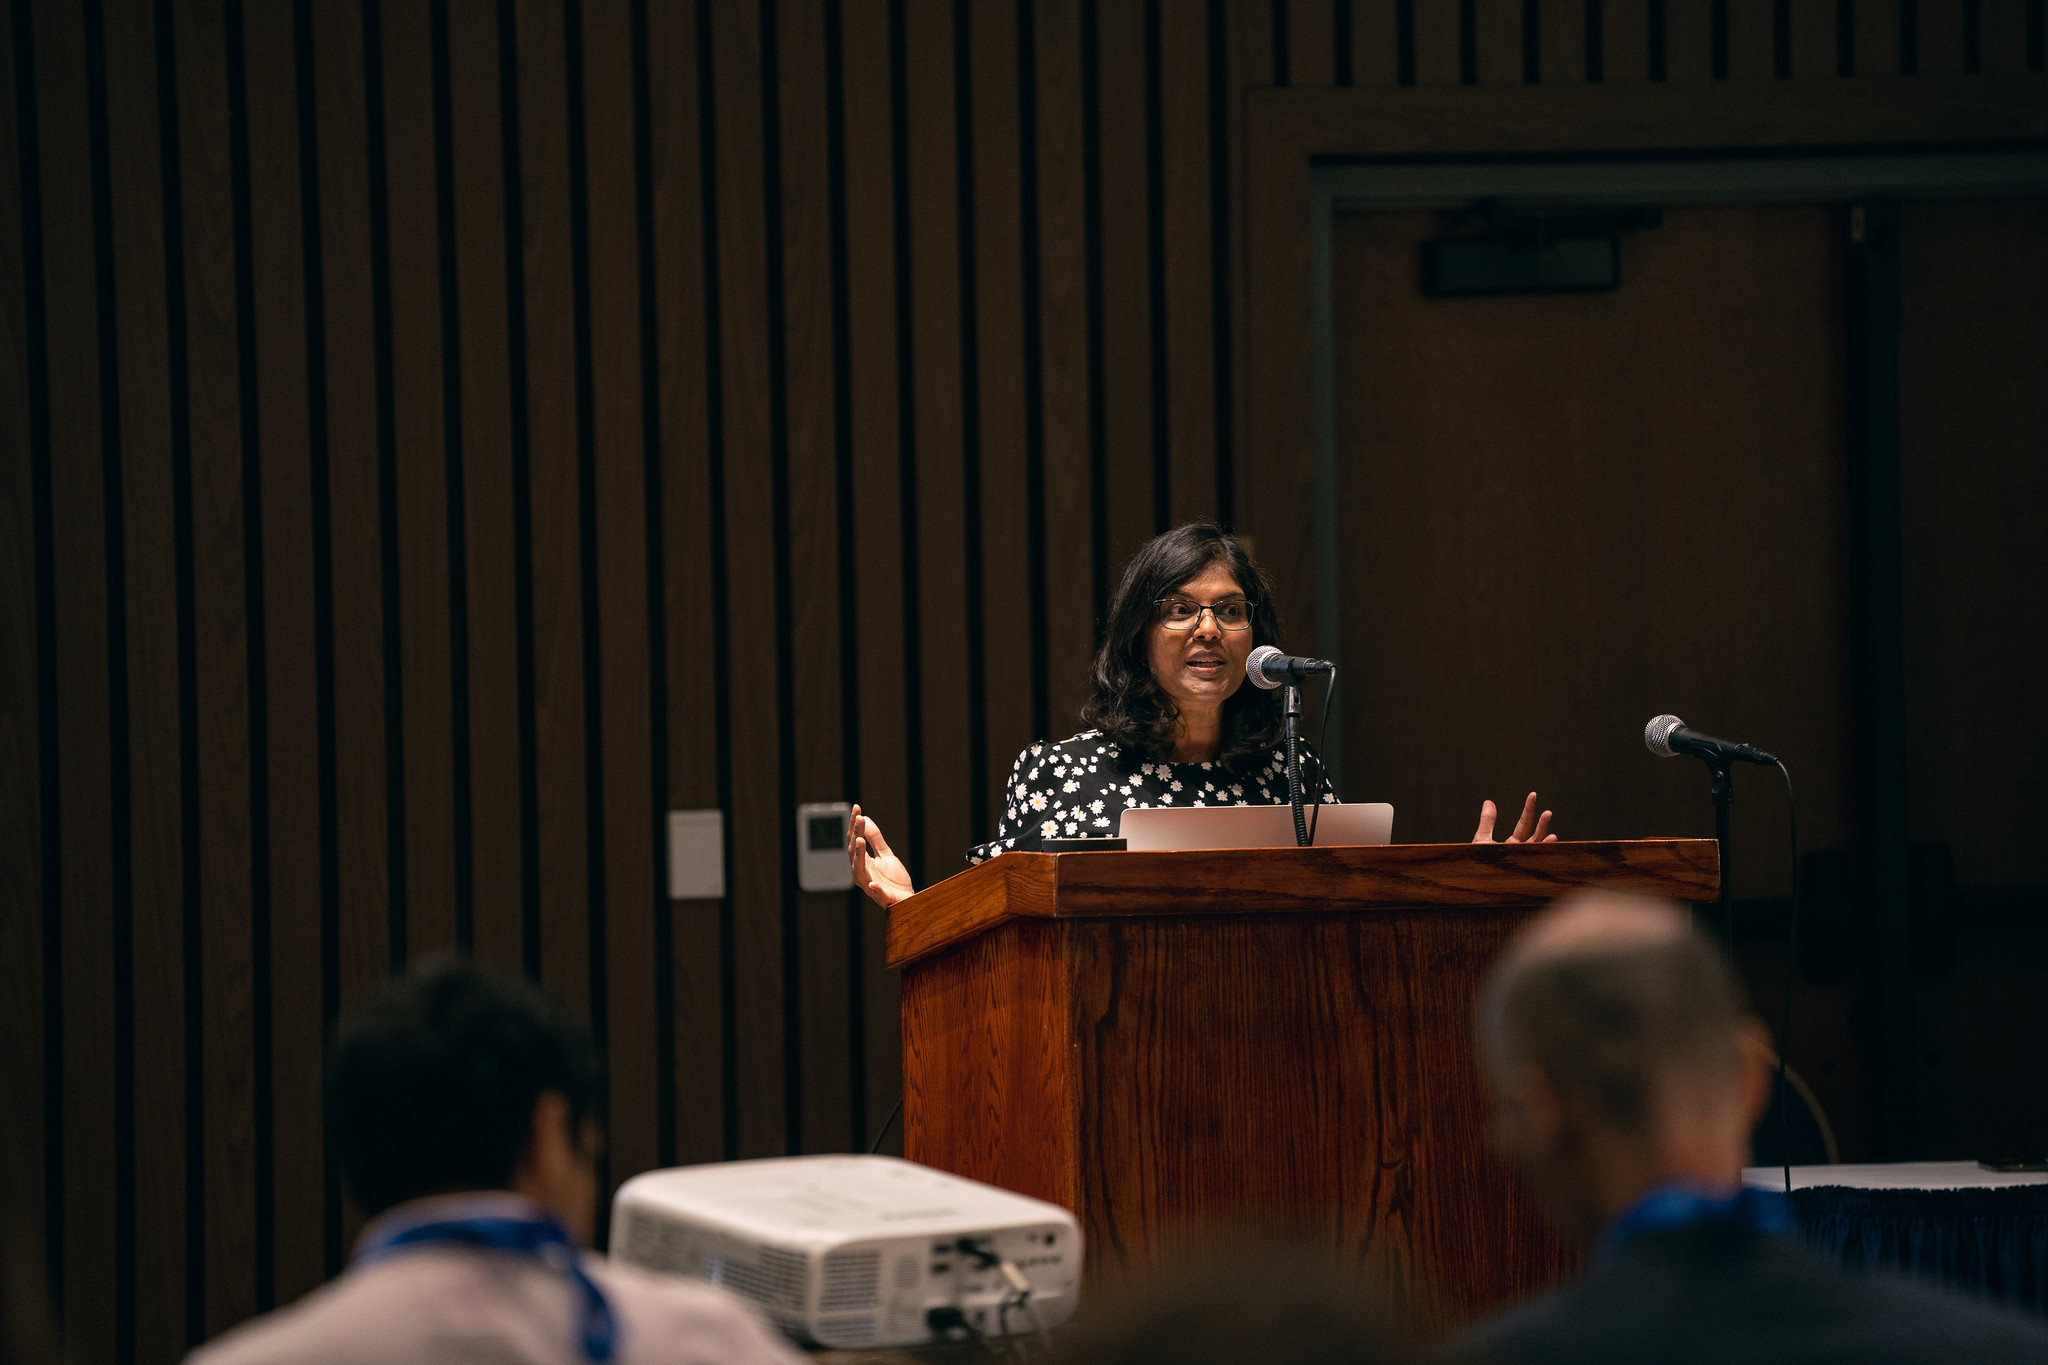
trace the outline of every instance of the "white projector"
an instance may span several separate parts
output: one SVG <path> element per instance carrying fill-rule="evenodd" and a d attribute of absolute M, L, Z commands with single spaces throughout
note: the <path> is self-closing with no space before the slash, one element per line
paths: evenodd
<path fill-rule="evenodd" d="M 702 1278 L 755 1302 L 777 1326 L 800 1341 L 836 1348 L 915 1345 L 963 1332 L 994 1335 L 1049 1329 L 1070 1317 L 1078 1298 L 1083 1245 L 1077 1222 L 1064 1208 L 901 1160 L 882 1156 L 837 1155 L 710 1164 L 642 1173 L 622 1184 L 615 1198 L 611 1233 L 612 1257 L 650 1270 Z"/>

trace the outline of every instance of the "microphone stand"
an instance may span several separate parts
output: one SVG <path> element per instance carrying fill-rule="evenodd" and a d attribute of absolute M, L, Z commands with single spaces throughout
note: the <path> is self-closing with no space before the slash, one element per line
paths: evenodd
<path fill-rule="evenodd" d="M 1707 759 L 1712 778 L 1710 796 L 1715 808 L 1716 832 L 1720 860 L 1719 905 L 1725 949 L 1732 961 L 1734 942 L 1730 874 L 1732 776 L 1731 765 L 1725 758 Z"/>
<path fill-rule="evenodd" d="M 1293 820 L 1298 846 L 1307 846 L 1310 842 L 1304 807 L 1304 793 L 1299 750 L 1299 728 L 1302 709 L 1301 693 L 1298 686 L 1290 682 L 1283 689 L 1283 709 L 1286 769 Z"/>

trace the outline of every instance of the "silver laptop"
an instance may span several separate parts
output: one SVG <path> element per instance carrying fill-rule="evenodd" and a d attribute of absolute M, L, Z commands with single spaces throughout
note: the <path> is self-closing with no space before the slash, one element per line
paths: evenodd
<path fill-rule="evenodd" d="M 1157 851 L 1297 846 L 1289 805 L 1245 806 L 1130 808 L 1123 812 L 1119 831 L 1130 851 Z M 1386 803 L 1322 804 L 1319 817 L 1311 810 L 1307 816 L 1316 823 L 1314 844 L 1319 847 L 1390 844 L 1393 806 Z"/>

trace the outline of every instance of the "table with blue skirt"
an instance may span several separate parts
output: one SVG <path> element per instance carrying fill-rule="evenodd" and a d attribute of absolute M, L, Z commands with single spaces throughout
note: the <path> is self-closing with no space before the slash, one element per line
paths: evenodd
<path fill-rule="evenodd" d="M 1987 1171 L 1974 1161 L 1792 1166 L 1790 1200 L 1798 1233 L 1815 1250 L 1850 1267 L 1891 1269 L 1935 1279 L 1954 1288 L 2048 1315 L 2048 1172 Z M 1746 1185 L 1783 1191 L 1784 1171 L 1779 1167 L 1751 1167 L 1743 1172 Z"/>

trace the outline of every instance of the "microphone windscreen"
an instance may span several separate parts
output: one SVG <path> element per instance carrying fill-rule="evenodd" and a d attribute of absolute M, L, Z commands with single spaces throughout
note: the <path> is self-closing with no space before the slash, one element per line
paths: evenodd
<path fill-rule="evenodd" d="M 1246 675 L 1249 681 L 1263 689 L 1272 690 L 1281 686 L 1283 680 L 1279 678 L 1269 678 L 1263 669 L 1267 659 L 1285 657 L 1282 651 L 1270 645 L 1256 647 L 1248 657 L 1246 663 Z"/>
<path fill-rule="evenodd" d="M 1669 741 L 1672 733 L 1684 724 L 1676 715 L 1664 714 L 1651 719 L 1645 727 L 1644 736 L 1646 746 L 1654 755 L 1666 757 L 1677 756 Z"/>

